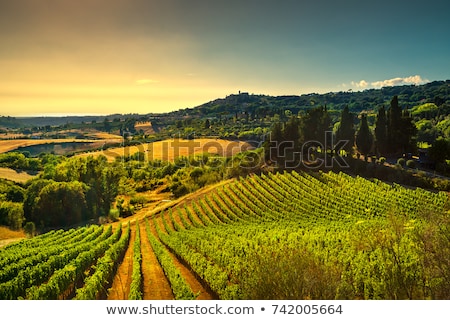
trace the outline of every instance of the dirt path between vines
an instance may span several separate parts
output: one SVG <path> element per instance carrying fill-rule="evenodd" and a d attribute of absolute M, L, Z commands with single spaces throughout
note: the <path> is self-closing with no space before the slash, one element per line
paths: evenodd
<path fill-rule="evenodd" d="M 182 276 L 190 287 L 194 294 L 199 294 L 197 298 L 197 300 L 213 300 L 215 299 L 211 293 L 200 283 L 196 277 L 191 271 L 189 268 L 188 268 L 183 264 L 169 251 L 169 253 L 171 256 L 173 260 L 174 264 L 180 271 Z"/>
<path fill-rule="evenodd" d="M 131 226 L 131 233 L 130 235 L 129 244 L 122 262 L 120 264 L 114 277 L 112 285 L 108 293 L 108 300 L 127 300 L 128 298 L 130 288 L 132 272 L 133 264 L 133 246 L 135 238 L 135 234 L 136 226 L 134 221 Z"/>
<path fill-rule="evenodd" d="M 191 289 L 194 294 L 199 294 L 196 300 L 211 300 L 215 299 L 212 293 L 208 291 L 208 289 L 204 287 L 201 283 L 197 278 L 194 272 L 193 272 L 186 266 L 168 249 L 167 251 L 172 258 L 174 263 L 175 267 L 177 267 L 185 281 Z M 159 239 L 154 223 L 149 223 L 152 234 Z M 158 217 L 156 223 L 160 224 L 160 227 L 163 231 L 163 226 L 161 223 L 161 219 Z"/>
<path fill-rule="evenodd" d="M 141 242 L 142 263 L 143 289 L 143 300 L 173 300 L 174 298 L 169 282 L 166 277 L 152 249 L 146 233 L 144 220 L 139 223 L 140 228 Z"/>

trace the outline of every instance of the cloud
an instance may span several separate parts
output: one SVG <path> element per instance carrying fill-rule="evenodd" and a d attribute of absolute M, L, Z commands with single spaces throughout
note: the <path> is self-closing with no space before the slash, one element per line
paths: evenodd
<path fill-rule="evenodd" d="M 139 79 L 141 80 L 137 80 L 134 82 L 138 85 L 143 85 L 159 83 L 159 81 L 151 79 Z"/>
<path fill-rule="evenodd" d="M 353 81 L 350 82 L 350 87 L 353 89 L 379 88 L 385 87 L 405 85 L 418 85 L 428 83 L 429 81 L 428 79 L 424 79 L 419 75 L 413 75 L 415 76 L 402 77 L 398 77 L 390 79 L 376 81 L 368 83 L 370 82 L 366 81 L 367 80 Z M 346 84 L 342 84 L 342 87 L 348 87 Z"/>
<path fill-rule="evenodd" d="M 352 81 L 351 84 L 352 86 L 356 86 L 358 88 L 365 88 L 370 84 L 366 81 L 364 80 L 360 80 L 362 81 L 356 82 Z"/>
<path fill-rule="evenodd" d="M 384 80 L 372 82 L 371 85 L 375 87 L 384 87 L 389 86 L 408 85 L 412 84 L 416 85 L 423 84 L 430 81 L 429 80 L 425 79 L 424 79 L 419 75 L 414 75 L 416 76 L 411 76 L 402 78 L 400 77 Z"/>

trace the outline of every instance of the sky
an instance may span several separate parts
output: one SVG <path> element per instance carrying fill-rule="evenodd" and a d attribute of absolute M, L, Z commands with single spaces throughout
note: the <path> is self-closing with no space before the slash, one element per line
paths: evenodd
<path fill-rule="evenodd" d="M 408 1 L 388 0 L 367 1 L 358 0 L 157 0 L 0 0 L 0 114 L 13 116 L 69 114 L 160 113 L 191 107 L 241 91 L 269 95 L 292 95 L 366 89 L 405 84 L 422 84 L 430 81 L 450 79 L 449 0 Z"/>

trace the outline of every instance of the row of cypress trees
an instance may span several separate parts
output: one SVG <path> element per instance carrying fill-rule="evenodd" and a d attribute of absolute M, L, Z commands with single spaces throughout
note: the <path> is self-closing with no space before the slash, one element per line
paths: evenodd
<path fill-rule="evenodd" d="M 341 147 L 349 154 L 356 151 L 366 156 L 373 154 L 380 156 L 399 155 L 414 151 L 416 129 L 408 110 L 404 110 L 399 106 L 398 97 L 394 96 L 390 102 L 390 106 L 387 110 L 383 105 L 379 108 L 373 133 L 370 128 L 365 114 L 361 114 L 359 124 L 356 130 L 355 122 L 356 116 L 350 112 L 347 106 L 342 110 L 332 141 L 349 141 Z M 287 152 L 302 152 L 306 144 L 310 147 L 324 146 L 328 150 L 333 149 L 335 144 L 327 140 L 326 132 L 330 132 L 332 125 L 331 118 L 325 106 L 308 110 L 303 116 L 293 116 L 284 124 L 278 122 L 273 125 L 270 137 L 265 143 L 266 155 L 266 160 L 273 160 L 278 157 L 285 156 Z M 274 158 L 273 150 L 277 151 Z"/>

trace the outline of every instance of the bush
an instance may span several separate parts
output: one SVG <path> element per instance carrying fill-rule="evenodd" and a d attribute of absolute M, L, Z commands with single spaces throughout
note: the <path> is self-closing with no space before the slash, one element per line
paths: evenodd
<path fill-rule="evenodd" d="M 110 209 L 108 217 L 113 221 L 117 221 L 120 215 L 120 211 L 117 209 Z"/>
<path fill-rule="evenodd" d="M 145 196 L 141 195 L 135 195 L 137 196 L 133 196 L 130 200 L 130 204 L 136 207 L 145 207 L 143 206 L 149 202 L 149 201 Z"/>
<path fill-rule="evenodd" d="M 24 230 L 28 237 L 32 237 L 34 236 L 36 232 L 36 228 L 34 223 L 32 222 L 27 222 L 24 227 Z"/>
<path fill-rule="evenodd" d="M 407 161 L 403 158 L 399 158 L 397 161 L 397 164 L 403 167 L 405 166 L 406 162 Z"/>
<path fill-rule="evenodd" d="M 25 219 L 24 216 L 23 206 L 21 203 L 17 203 L 8 201 L 3 201 L 5 202 L 0 202 L 0 224 L 8 226 L 14 230 L 19 230 L 22 226 Z"/>
<path fill-rule="evenodd" d="M 410 160 L 406 161 L 406 166 L 411 169 L 417 168 L 416 167 L 416 162 L 413 160 Z"/>

